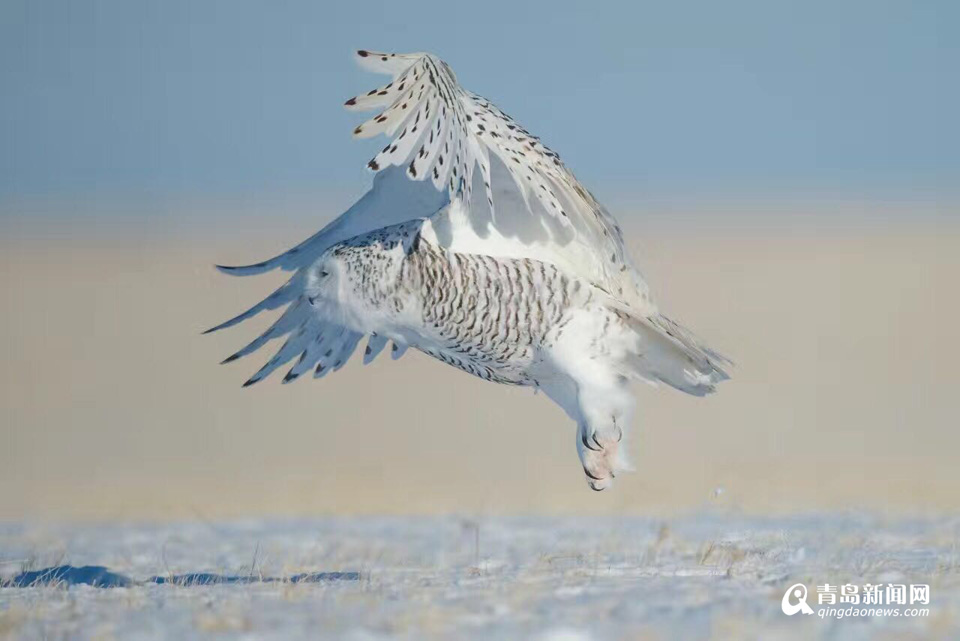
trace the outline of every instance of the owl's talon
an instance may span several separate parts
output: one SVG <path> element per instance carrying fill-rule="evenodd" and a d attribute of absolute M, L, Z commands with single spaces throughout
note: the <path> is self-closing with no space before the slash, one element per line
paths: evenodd
<path fill-rule="evenodd" d="M 596 444 L 600 447 L 595 448 L 590 445 L 588 441 L 586 433 L 585 432 L 581 434 L 581 441 L 584 447 L 592 451 L 597 452 L 603 450 L 602 446 L 598 443 Z M 593 438 L 594 442 L 596 442 L 595 435 L 594 433 Z"/>
<path fill-rule="evenodd" d="M 579 435 L 582 447 L 578 449 L 586 480 L 591 489 L 595 491 L 602 491 L 612 484 L 616 476 L 616 470 L 621 466 L 619 448 L 624 435 L 623 430 L 614 419 L 613 423 L 591 431 L 589 425 L 584 425 Z"/>
<path fill-rule="evenodd" d="M 594 480 L 599 481 L 603 480 L 602 478 L 594 475 L 585 467 L 583 469 L 586 476 Z"/>
<path fill-rule="evenodd" d="M 593 450 L 596 451 L 600 451 L 604 449 L 604 446 L 597 440 L 597 436 L 596 432 L 594 432 L 591 437 L 594 442 L 595 443 L 596 443 L 599 448 L 599 450 Z"/>

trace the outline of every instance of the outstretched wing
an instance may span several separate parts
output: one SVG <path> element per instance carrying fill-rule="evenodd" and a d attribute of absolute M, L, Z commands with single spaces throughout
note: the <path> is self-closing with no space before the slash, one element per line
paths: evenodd
<path fill-rule="evenodd" d="M 272 340 L 286 337 L 285 342 L 265 364 L 244 383 L 245 387 L 258 382 L 291 360 L 297 359 L 282 381 L 287 383 L 312 370 L 316 379 L 339 369 L 350 359 L 363 335 L 331 320 L 337 314 L 321 314 L 312 306 L 305 292 L 306 263 L 286 283 L 265 299 L 243 313 L 204 332 L 209 333 L 233 326 L 263 311 L 285 307 L 284 311 L 269 328 L 244 347 L 225 359 L 223 363 L 229 363 L 255 352 Z M 386 344 L 386 339 L 372 334 L 365 351 L 364 364 L 371 362 Z M 399 358 L 398 347 L 394 346 L 394 358 Z"/>
<path fill-rule="evenodd" d="M 346 108 L 358 110 L 383 109 L 379 114 L 355 128 L 354 136 L 362 138 L 383 134 L 392 139 L 367 165 L 376 172 L 392 166 L 404 166 L 407 176 L 416 182 L 430 179 L 437 188 L 448 192 L 451 200 L 460 200 L 472 218 L 482 215 L 473 199 L 475 167 L 480 169 L 486 203 L 493 221 L 499 216 L 517 216 L 516 203 L 521 202 L 529 215 L 552 218 L 572 235 L 575 242 L 589 250 L 590 262 L 584 265 L 582 274 L 628 303 L 647 302 L 646 286 L 628 258 L 620 228 L 608 212 L 562 163 L 557 155 L 495 105 L 460 86 L 450 66 L 429 53 L 378 53 L 362 50 L 357 52 L 359 63 L 368 69 L 393 75 L 391 83 L 346 101 Z M 520 197 L 500 197 L 493 184 L 492 162 L 503 163 Z"/>
<path fill-rule="evenodd" d="M 345 212 L 309 238 L 290 249 L 270 259 L 254 264 L 235 266 L 218 265 L 218 269 L 231 275 L 242 276 L 261 274 L 279 268 L 285 271 L 292 271 L 311 263 L 332 245 L 347 239 L 367 232 L 407 221 L 431 216 L 447 203 L 447 195 L 406 180 L 401 169 L 394 169 L 380 173 L 375 177 L 373 187 Z"/>
<path fill-rule="evenodd" d="M 225 359 L 224 363 L 231 362 L 256 351 L 272 340 L 286 337 L 286 341 L 269 361 L 244 384 L 249 385 L 257 382 L 293 359 L 300 357 L 284 378 L 284 383 L 293 380 L 313 368 L 316 378 L 343 366 L 353 353 L 362 335 L 330 320 L 316 313 L 307 302 L 304 291 L 306 270 L 326 249 L 343 240 L 383 227 L 433 214 L 445 204 L 447 195 L 408 181 L 399 169 L 380 173 L 375 179 L 373 188 L 348 210 L 317 233 L 289 250 L 266 261 L 244 266 L 217 266 L 220 270 L 231 275 L 242 276 L 261 274 L 278 268 L 295 272 L 286 283 L 251 308 L 211 329 L 207 333 L 234 326 L 264 311 L 284 308 L 283 313 L 267 330 L 242 349 Z M 386 338 L 371 336 L 363 363 L 369 363 L 384 347 Z M 405 347 L 395 345 L 392 353 L 394 358 L 401 356 Z"/>

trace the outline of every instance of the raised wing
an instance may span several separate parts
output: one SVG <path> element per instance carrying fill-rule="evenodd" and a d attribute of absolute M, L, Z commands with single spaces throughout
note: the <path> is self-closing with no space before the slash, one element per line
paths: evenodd
<path fill-rule="evenodd" d="M 536 216 L 553 218 L 571 232 L 575 242 L 588 248 L 592 259 L 581 273 L 629 304 L 647 303 L 646 287 L 629 259 L 618 224 L 562 163 L 556 154 L 491 102 L 462 88 L 448 65 L 429 53 L 402 54 L 361 51 L 357 52 L 359 62 L 366 68 L 394 76 L 388 84 L 345 102 L 347 108 L 357 110 L 382 109 L 379 114 L 355 128 L 354 136 L 362 138 L 383 134 L 392 139 L 367 165 L 375 173 L 391 166 L 403 166 L 409 178 L 418 182 L 429 178 L 437 188 L 448 192 L 451 199 L 461 200 L 472 217 L 480 215 L 472 197 L 475 168 L 479 168 L 492 221 L 498 215 L 515 216 L 515 211 L 498 212 L 498 206 L 519 200 L 498 197 L 493 184 L 492 161 L 497 161 L 506 168 L 526 210 Z"/>

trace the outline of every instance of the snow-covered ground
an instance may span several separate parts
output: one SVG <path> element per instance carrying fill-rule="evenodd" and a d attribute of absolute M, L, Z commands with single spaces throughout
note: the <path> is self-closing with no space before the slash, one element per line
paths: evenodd
<path fill-rule="evenodd" d="M 812 516 L 764 519 L 708 512 L 676 519 L 614 518 L 503 518 L 409 517 L 111 525 L 4 524 L 0 528 L 0 635 L 13 638 L 186 639 L 203 637 L 263 639 L 500 638 L 514 639 L 761 638 L 960 638 L 960 519 L 892 519 L 863 515 Z M 783 593 L 795 582 L 810 588 L 809 604 L 818 611 L 817 584 L 930 584 L 929 615 L 920 617 L 869 616 L 838 619 L 798 614 L 789 618 L 780 610 Z M 91 586 L 86 580 L 117 587 Z"/>

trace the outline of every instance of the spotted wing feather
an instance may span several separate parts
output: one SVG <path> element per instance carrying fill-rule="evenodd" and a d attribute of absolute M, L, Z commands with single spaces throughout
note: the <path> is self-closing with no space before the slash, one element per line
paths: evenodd
<path fill-rule="evenodd" d="M 391 165 L 407 164 L 407 177 L 423 181 L 428 175 L 437 188 L 448 190 L 450 199 L 461 199 L 470 207 L 475 167 L 479 167 L 488 207 L 495 218 L 499 202 L 492 185 L 491 156 L 495 156 L 507 169 L 526 207 L 532 214 L 551 216 L 594 255 L 594 264 L 589 269 L 599 275 L 592 280 L 628 303 L 647 292 L 639 274 L 630 263 L 619 226 L 613 218 L 563 164 L 557 154 L 490 101 L 461 87 L 449 65 L 428 53 L 404 54 L 379 53 L 362 50 L 357 53 L 358 59 L 365 68 L 395 76 L 393 82 L 367 96 L 358 96 L 347 101 L 347 107 L 360 109 L 383 106 L 383 111 L 354 130 L 358 138 L 400 132 L 367 166 L 375 172 Z"/>

